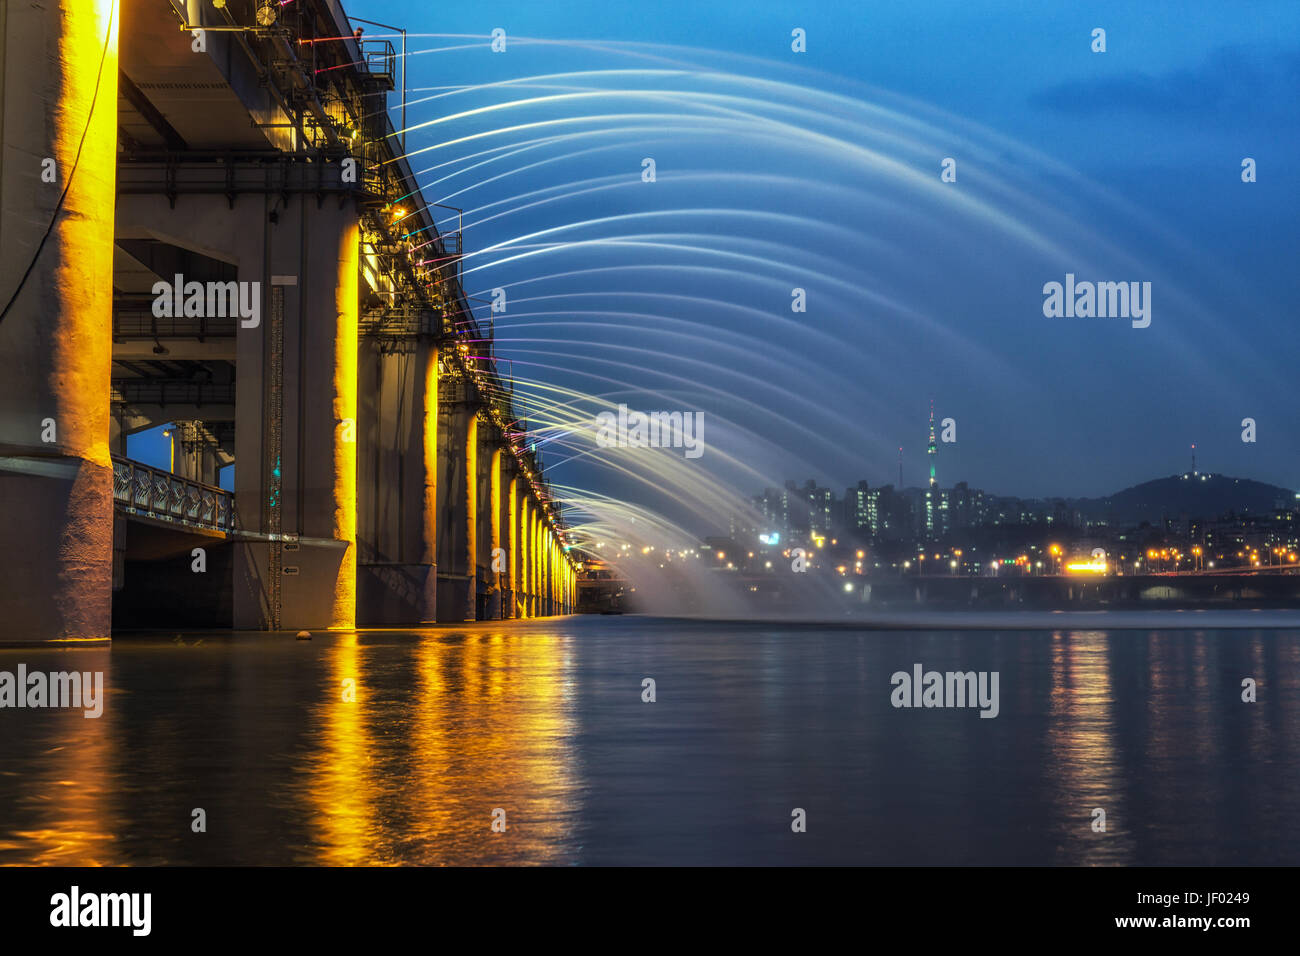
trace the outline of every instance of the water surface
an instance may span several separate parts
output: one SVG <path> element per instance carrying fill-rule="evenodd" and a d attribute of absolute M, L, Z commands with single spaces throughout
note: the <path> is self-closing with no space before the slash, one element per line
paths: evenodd
<path fill-rule="evenodd" d="M 0 710 L 0 864 L 1256 864 L 1300 861 L 1300 630 L 866 631 L 595 616 L 435 629 L 319 634 L 310 642 L 283 635 L 186 633 L 119 638 L 110 649 L 0 649 L 0 669 L 103 670 L 109 691 L 103 717 L 89 721 L 78 711 Z M 889 675 L 919 661 L 928 670 L 999 671 L 1000 715 L 982 720 L 975 709 L 895 709 Z M 1241 701 L 1242 678 L 1258 681 L 1258 703 Z M 791 832 L 793 809 L 806 811 L 807 833 Z M 206 812 L 207 833 L 191 832 L 195 807 Z M 1107 831 L 1092 831 L 1093 808 L 1106 810 Z M 496 808 L 505 810 L 506 833 L 491 831 Z M 647 676 L 656 682 L 656 702 L 641 700 Z M 344 701 L 346 681 L 354 681 L 356 702 Z"/>

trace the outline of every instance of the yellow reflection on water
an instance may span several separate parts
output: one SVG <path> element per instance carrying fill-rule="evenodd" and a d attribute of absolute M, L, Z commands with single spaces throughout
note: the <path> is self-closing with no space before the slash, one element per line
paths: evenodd
<path fill-rule="evenodd" d="M 40 741 L 38 759 L 25 761 L 19 770 L 0 766 L 0 773 L 14 777 L 18 794 L 11 805 L 3 808 L 3 824 L 0 828 L 0 865 L 102 866 L 116 864 L 115 832 L 120 826 L 116 805 L 110 800 L 118 733 L 111 696 L 110 654 L 105 650 L 83 650 L 37 662 L 27 661 L 28 671 L 103 671 L 104 712 L 97 718 L 87 719 L 82 708 L 4 711 L 5 731 Z M 0 666 L 13 672 L 18 660 L 6 658 Z"/>
<path fill-rule="evenodd" d="M 430 635 L 412 643 L 409 656 L 401 658 L 410 671 L 394 670 L 390 647 L 383 675 L 370 673 L 364 639 L 344 635 L 328 650 L 330 691 L 338 701 L 323 698 L 318 710 L 321 730 L 319 750 L 308 758 L 304 774 L 308 801 L 319 825 L 303 861 L 339 865 L 399 863 L 475 865 L 566 862 L 573 854 L 572 827 L 580 809 L 573 748 L 575 729 L 567 637 L 510 631 Z M 356 703 L 342 702 L 342 681 L 357 680 Z M 492 832 L 493 810 L 505 810 L 505 832 Z"/>
<path fill-rule="evenodd" d="M 1108 654 L 1108 636 L 1102 631 L 1059 633 L 1053 634 L 1050 694 L 1051 720 L 1046 741 L 1053 758 L 1049 771 L 1053 776 L 1056 819 L 1063 821 L 1062 845 L 1071 847 L 1068 857 L 1059 861 L 1079 864 L 1121 864 L 1132 857 L 1132 839 L 1126 832 L 1125 809 L 1126 788 L 1118 757 L 1112 683 Z M 1102 809 L 1106 815 L 1106 832 L 1093 832 L 1093 810 Z"/>
<path fill-rule="evenodd" d="M 355 865 L 370 862 L 374 824 L 371 800 L 375 790 L 370 757 L 372 746 L 365 723 L 365 710 L 369 705 L 360 666 L 361 654 L 355 633 L 340 635 L 329 651 L 326 686 L 316 715 L 322 729 L 319 750 L 314 754 L 309 793 L 316 806 L 314 821 L 319 830 L 320 862 L 329 865 Z"/>

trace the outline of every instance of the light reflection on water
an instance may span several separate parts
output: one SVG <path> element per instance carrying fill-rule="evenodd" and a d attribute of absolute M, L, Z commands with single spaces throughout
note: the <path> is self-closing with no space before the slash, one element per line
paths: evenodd
<path fill-rule="evenodd" d="M 111 650 L 0 650 L 0 669 L 104 670 L 109 702 L 98 721 L 67 711 L 0 710 L 0 864 L 218 864 L 1019 863 L 1046 864 L 1295 863 L 1300 847 L 1300 631 L 869 632 L 595 617 L 401 633 L 318 634 L 311 643 L 264 635 L 193 635 L 120 639 Z M 999 670 L 1001 714 L 981 720 L 975 710 L 893 709 L 889 675 L 919 662 L 928 670 Z M 1258 681 L 1259 703 L 1241 703 L 1241 678 Z M 789 830 L 794 807 L 807 810 L 808 833 Z M 656 679 L 657 702 L 641 702 L 643 677 Z M 190 831 L 194 808 L 207 812 L 207 833 Z M 1092 832 L 1093 808 L 1106 810 L 1107 832 Z M 492 810 L 506 811 L 506 833 L 492 833 Z M 345 681 L 355 681 L 355 702 L 344 701 Z"/>

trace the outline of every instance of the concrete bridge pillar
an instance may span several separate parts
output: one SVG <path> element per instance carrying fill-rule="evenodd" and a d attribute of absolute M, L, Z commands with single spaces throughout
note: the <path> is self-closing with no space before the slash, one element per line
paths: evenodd
<path fill-rule="evenodd" d="M 189 422 L 180 422 L 172 425 L 170 439 L 172 449 L 173 473 L 179 477 L 214 486 L 218 484 L 221 461 L 221 449 L 214 437 L 199 425 Z"/>
<path fill-rule="evenodd" d="M 109 454 L 109 396 L 113 241 L 117 124 L 118 8 L 108 0 L 52 0 L 43 4 L 15 3 L 0 7 L 0 317 L 0 552 L 10 557 L 0 581 L 0 643 L 109 639 L 113 570 L 113 479 Z"/>
<path fill-rule="evenodd" d="M 544 554 L 544 541 L 542 533 L 543 524 L 540 514 L 540 505 L 535 505 L 532 521 L 533 545 L 533 564 L 534 584 L 533 593 L 534 615 L 538 617 L 547 616 L 544 601 L 545 587 Z"/>
<path fill-rule="evenodd" d="M 544 602 L 545 614 L 550 617 L 554 614 L 551 588 L 553 575 L 552 558 L 553 560 L 551 534 L 549 525 L 543 519 L 542 526 L 542 559 L 543 581 L 542 593 Z"/>
<path fill-rule="evenodd" d="M 518 529 L 518 480 L 514 474 L 514 468 L 503 458 L 502 480 L 505 484 L 506 490 L 503 518 L 506 536 L 502 546 L 506 551 L 505 572 L 503 588 L 503 602 L 504 616 L 508 618 L 518 617 L 518 552 L 519 548 Z"/>
<path fill-rule="evenodd" d="M 268 534 L 266 500 L 276 467 L 269 457 L 266 423 L 273 385 L 259 360 L 272 348 L 277 309 L 283 309 L 283 426 L 280 446 L 281 532 L 300 536 L 295 549 L 281 552 L 279 628 L 354 628 L 356 617 L 358 277 L 359 263 L 359 221 L 353 203 L 318 205 L 302 197 L 268 237 L 268 306 L 259 337 L 240 333 L 236 433 L 236 500 L 243 528 L 256 520 L 260 534 Z M 268 626 L 263 603 L 239 587 L 240 566 L 236 567 L 235 626 Z M 269 580 L 262 561 L 269 543 L 241 548 L 245 580 Z"/>
<path fill-rule="evenodd" d="M 511 565 L 515 579 L 515 618 L 529 618 L 528 609 L 528 490 L 522 479 L 515 479 L 515 552 L 511 556 Z"/>
<path fill-rule="evenodd" d="M 439 348 L 431 339 L 421 337 L 394 351 L 375 339 L 363 339 L 359 369 L 358 531 L 358 622 L 365 624 L 425 624 L 437 621 L 437 536 Z"/>
<path fill-rule="evenodd" d="M 489 493 L 489 559 L 486 563 L 489 585 L 487 592 L 486 619 L 497 620 L 503 618 L 505 572 L 503 563 L 505 554 L 502 538 L 502 510 L 503 506 L 502 483 L 502 467 L 503 454 L 499 443 L 495 443 L 489 457 L 488 477 Z"/>
<path fill-rule="evenodd" d="M 239 329 L 236 407 L 236 500 L 240 528 L 252 533 L 236 547 L 235 627 L 352 628 L 356 617 L 358 276 L 359 258 L 358 215 L 354 205 L 318 204 L 300 198 L 267 236 L 265 279 L 266 307 L 260 328 Z M 277 534 L 298 536 L 287 544 L 275 539 Z M 282 381 L 274 382 L 278 354 Z M 273 430 L 279 418 L 278 455 Z M 236 206 L 254 211 L 259 203 Z M 281 413 L 274 412 L 278 390 Z"/>
<path fill-rule="evenodd" d="M 302 194 L 242 196 L 231 206 L 226 197 L 181 192 L 172 205 L 164 195 L 140 194 L 118 197 L 117 235 L 144 236 L 235 265 L 238 282 L 247 284 L 259 307 L 256 319 L 240 320 L 235 337 L 235 496 L 237 537 L 234 550 L 233 620 L 235 628 L 295 630 L 356 626 L 357 442 L 359 216 L 351 199 L 318 202 Z"/>
<path fill-rule="evenodd" d="M 526 485 L 525 492 L 525 507 L 523 513 L 523 531 L 525 542 L 523 555 L 524 559 L 525 600 L 526 616 L 532 618 L 537 616 L 537 609 L 535 601 L 537 580 L 535 551 L 536 545 L 535 522 L 535 503 Z"/>
<path fill-rule="evenodd" d="M 555 542 L 551 535 L 551 528 L 549 524 L 542 524 L 542 540 L 546 542 L 542 552 L 542 557 L 545 562 L 546 574 L 546 614 L 548 618 L 555 613 Z"/>
<path fill-rule="evenodd" d="M 522 501 L 520 511 L 520 533 L 522 544 L 520 556 L 521 596 L 522 616 L 528 618 L 536 617 L 533 600 L 535 585 L 533 502 L 529 494 L 525 483 L 522 488 Z"/>
<path fill-rule="evenodd" d="M 557 570 L 556 585 L 556 614 L 566 614 L 565 603 L 565 572 L 567 568 L 564 552 L 557 538 L 557 559 L 556 566 Z"/>
<path fill-rule="evenodd" d="M 438 617 L 439 621 L 473 621 L 477 618 L 478 456 L 478 421 L 475 406 L 461 394 L 458 400 L 444 404 L 439 411 L 439 466 L 441 470 L 437 492 L 439 520 L 445 530 L 439 537 L 439 562 Z"/>
<path fill-rule="evenodd" d="M 110 410 L 109 427 L 109 446 L 110 454 L 126 457 L 127 452 L 127 441 L 128 433 L 125 428 L 123 419 L 124 415 L 123 410 L 116 407 Z"/>
<path fill-rule="evenodd" d="M 554 612 L 553 585 L 554 571 L 554 558 L 552 537 L 549 525 L 543 524 L 543 555 L 544 585 L 543 589 L 545 612 L 547 616 L 552 616 Z"/>
<path fill-rule="evenodd" d="M 552 614 L 560 614 L 560 569 L 561 563 L 559 547 L 554 531 L 549 532 L 551 557 L 550 564 L 551 571 L 549 592 L 551 600 Z"/>

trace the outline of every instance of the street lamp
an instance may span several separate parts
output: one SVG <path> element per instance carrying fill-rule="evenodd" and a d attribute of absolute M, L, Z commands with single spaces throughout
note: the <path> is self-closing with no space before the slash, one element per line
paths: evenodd
<path fill-rule="evenodd" d="M 162 432 L 163 437 L 168 438 L 169 460 L 169 472 L 174 474 L 175 470 L 174 463 L 174 453 L 175 449 L 174 445 L 173 432 L 171 428 L 165 428 Z"/>

